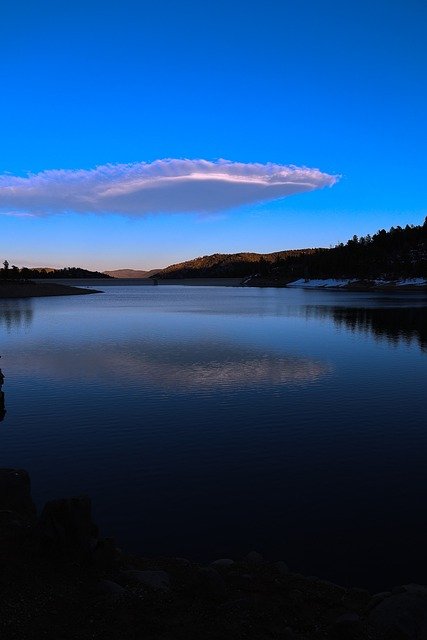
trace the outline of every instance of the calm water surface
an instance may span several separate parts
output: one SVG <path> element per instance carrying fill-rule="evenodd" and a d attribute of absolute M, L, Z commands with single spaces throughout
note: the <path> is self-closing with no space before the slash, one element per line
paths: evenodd
<path fill-rule="evenodd" d="M 94 516 L 105 535 L 114 535 L 121 547 L 144 554 L 179 555 L 201 560 L 241 556 L 254 548 L 272 559 L 285 559 L 293 570 L 374 589 L 412 581 L 426 582 L 427 470 L 426 372 L 427 368 L 427 297 L 420 293 L 399 294 L 170 286 L 148 287 L 105 287 L 105 293 L 91 296 L 0 301 L 0 348 L 7 413 L 0 425 L 0 465 L 27 469 L 32 476 L 34 498 L 40 506 L 48 499 L 86 493 L 93 498 Z"/>

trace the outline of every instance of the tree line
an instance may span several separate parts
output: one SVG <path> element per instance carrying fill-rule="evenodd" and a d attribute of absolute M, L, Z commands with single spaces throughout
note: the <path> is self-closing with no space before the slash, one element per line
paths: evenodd
<path fill-rule="evenodd" d="M 407 225 L 403 228 L 399 226 L 391 227 L 389 231 L 382 229 L 373 235 L 359 237 L 355 235 L 345 243 L 340 243 L 331 249 L 318 249 L 310 255 L 290 257 L 286 261 L 279 260 L 270 274 L 278 277 L 315 278 L 349 278 L 372 279 L 380 278 L 387 279 L 427 277 L 427 216 L 422 226 Z"/>
<path fill-rule="evenodd" d="M 58 278 L 62 279 L 87 278 L 110 278 L 110 276 L 97 271 L 92 271 L 77 267 L 68 267 L 60 269 L 33 269 L 26 267 L 19 268 L 15 265 L 10 265 L 9 261 L 4 259 L 3 266 L 0 270 L 0 279 L 12 281 L 26 281 L 34 279 L 47 279 Z"/>

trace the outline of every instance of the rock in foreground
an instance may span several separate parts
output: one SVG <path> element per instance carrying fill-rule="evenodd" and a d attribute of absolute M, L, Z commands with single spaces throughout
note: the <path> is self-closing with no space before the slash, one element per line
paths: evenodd
<path fill-rule="evenodd" d="M 90 498 L 82 497 L 54 501 L 47 504 L 38 519 L 31 499 L 28 473 L 20 470 L 4 469 L 0 473 L 0 634 L 6 640 L 60 639 L 71 640 L 206 640 L 309 640 L 313 639 L 372 640 L 425 640 L 427 636 L 427 588 L 417 585 L 407 585 L 373 597 L 363 589 L 347 589 L 325 581 L 292 573 L 283 561 L 270 562 L 254 551 L 241 560 L 220 559 L 205 567 L 181 558 L 148 558 L 124 555 L 110 538 L 102 538 L 91 517 Z"/>

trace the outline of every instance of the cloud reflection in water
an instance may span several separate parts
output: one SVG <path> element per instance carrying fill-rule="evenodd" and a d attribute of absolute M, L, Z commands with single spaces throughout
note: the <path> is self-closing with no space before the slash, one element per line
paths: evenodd
<path fill-rule="evenodd" d="M 237 348 L 223 343 L 195 344 L 191 347 L 171 343 L 158 345 L 158 349 L 147 343 L 142 342 L 132 345 L 119 345 L 100 350 L 96 347 L 86 347 L 84 351 L 67 347 L 60 350 L 28 351 L 20 358 L 19 368 L 45 379 L 64 379 L 81 378 L 114 385 L 132 382 L 178 391 L 221 388 L 313 383 L 331 372 L 331 364 L 304 357 L 258 352 L 254 349 Z"/>

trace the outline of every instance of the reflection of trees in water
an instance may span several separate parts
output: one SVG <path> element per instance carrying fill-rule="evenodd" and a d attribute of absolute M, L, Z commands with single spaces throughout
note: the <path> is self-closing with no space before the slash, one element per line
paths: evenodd
<path fill-rule="evenodd" d="M 2 387 L 4 380 L 4 376 L 0 367 L 0 423 L 4 418 L 6 413 L 5 406 L 5 401 L 4 392 L 2 391 Z"/>
<path fill-rule="evenodd" d="M 14 300 L 12 301 L 4 300 L 0 302 L 0 327 L 5 326 L 8 332 L 15 328 L 20 328 L 27 327 L 32 323 L 33 317 L 33 310 L 31 300 L 21 299 L 23 300 Z"/>
<path fill-rule="evenodd" d="M 418 344 L 422 351 L 427 351 L 427 307 L 423 308 L 382 308 L 316 307 L 315 316 L 332 317 L 337 326 L 344 326 L 354 332 L 361 332 L 373 334 L 375 338 L 384 339 L 393 344 L 397 344 L 403 342 L 409 344 L 414 341 Z"/>

